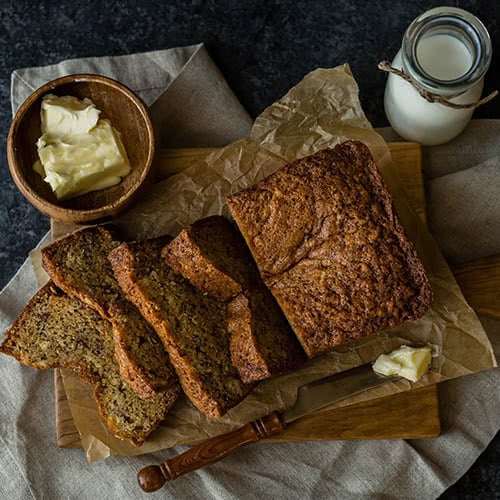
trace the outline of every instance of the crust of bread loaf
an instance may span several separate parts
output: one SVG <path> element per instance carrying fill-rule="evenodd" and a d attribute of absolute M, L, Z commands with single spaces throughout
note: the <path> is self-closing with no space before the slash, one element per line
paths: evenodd
<path fill-rule="evenodd" d="M 348 141 L 342 144 L 291 163 L 255 185 L 228 198 L 229 208 L 252 253 L 262 276 L 283 310 L 308 356 L 312 357 L 402 323 L 420 318 L 428 309 L 432 299 L 432 291 L 424 269 L 398 218 L 389 192 L 367 147 L 358 141 Z"/>

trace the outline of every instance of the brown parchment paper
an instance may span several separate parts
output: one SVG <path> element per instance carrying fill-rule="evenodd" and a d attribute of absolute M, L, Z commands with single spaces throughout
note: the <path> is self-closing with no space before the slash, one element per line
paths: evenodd
<path fill-rule="evenodd" d="M 400 218 L 426 269 L 433 289 L 434 299 L 431 310 L 418 321 L 398 327 L 308 362 L 301 370 L 263 382 L 239 405 L 218 421 L 208 420 L 183 396 L 161 426 L 140 449 L 114 438 L 100 419 L 92 395 L 92 388 L 80 382 L 72 372 L 63 372 L 64 384 L 74 419 L 89 461 L 99 460 L 114 454 L 125 455 L 141 454 L 182 444 L 191 444 L 230 430 L 271 411 L 285 409 L 293 404 L 298 387 L 304 383 L 372 361 L 382 352 L 388 352 L 403 344 L 427 344 L 433 347 L 432 370 L 417 384 L 401 381 L 391 383 L 340 402 L 335 406 L 343 406 L 496 367 L 494 354 L 488 339 L 478 319 L 463 297 L 449 269 L 424 224 L 407 201 L 385 142 L 372 128 L 363 113 L 358 98 L 358 88 L 348 66 L 344 65 L 333 69 L 318 69 L 309 74 L 280 100 L 265 110 L 256 120 L 249 138 L 202 156 L 188 159 L 192 164 L 186 169 L 155 185 L 141 203 L 116 221 L 127 236 L 133 238 L 146 238 L 168 233 L 174 235 L 183 227 L 201 217 L 228 212 L 225 203 L 226 196 L 249 186 L 291 161 L 348 139 L 359 139 L 368 145 L 393 195 Z"/>

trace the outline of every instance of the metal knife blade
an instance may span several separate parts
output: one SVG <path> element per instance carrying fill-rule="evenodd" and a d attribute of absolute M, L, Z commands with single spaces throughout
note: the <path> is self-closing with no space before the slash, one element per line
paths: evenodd
<path fill-rule="evenodd" d="M 399 376 L 385 376 L 379 375 L 373 371 L 371 363 L 364 365 L 311 382 L 299 387 L 296 401 L 293 407 L 280 413 L 283 421 L 287 424 L 317 410 L 321 409 L 341 400 L 369 389 L 400 378 Z"/>

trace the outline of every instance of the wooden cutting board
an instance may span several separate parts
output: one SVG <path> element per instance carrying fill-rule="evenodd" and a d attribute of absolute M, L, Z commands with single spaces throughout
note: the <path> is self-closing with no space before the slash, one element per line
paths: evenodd
<path fill-rule="evenodd" d="M 338 409 L 321 411 L 303 418 L 291 424 L 281 436 L 269 440 L 271 441 L 307 441 L 349 439 L 421 438 L 438 437 L 440 432 L 438 390 L 436 384 L 426 387 Z M 421 149 L 417 143 L 391 143 L 390 147 L 394 162 L 398 169 L 406 189 L 409 200 L 425 220 L 425 196 L 421 166 Z M 56 369 L 55 376 L 56 430 L 57 444 L 61 447 L 81 447 L 80 438 L 74 424 L 59 373 Z M 180 170 L 185 164 L 185 156 L 201 154 L 199 150 L 164 150 L 157 155 L 157 168 L 165 173 Z M 476 271 L 468 272 L 469 267 L 461 268 L 462 284 L 476 303 L 482 304 L 487 302 L 480 298 L 482 289 L 476 282 L 481 282 Z M 58 237 L 76 228 L 73 226 L 52 221 L 52 237 Z M 201 153 L 205 154 L 209 151 L 204 149 Z"/>

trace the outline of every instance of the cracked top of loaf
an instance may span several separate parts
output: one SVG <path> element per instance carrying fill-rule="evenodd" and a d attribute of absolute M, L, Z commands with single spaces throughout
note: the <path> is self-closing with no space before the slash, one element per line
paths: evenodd
<path fill-rule="evenodd" d="M 409 320 L 415 320 L 424 314 L 430 306 L 432 294 L 424 269 L 396 214 L 390 194 L 382 179 L 368 148 L 360 142 L 349 141 L 290 163 L 255 185 L 228 198 L 229 208 L 250 249 L 262 276 L 283 310 L 306 352 L 311 357 Z"/>

